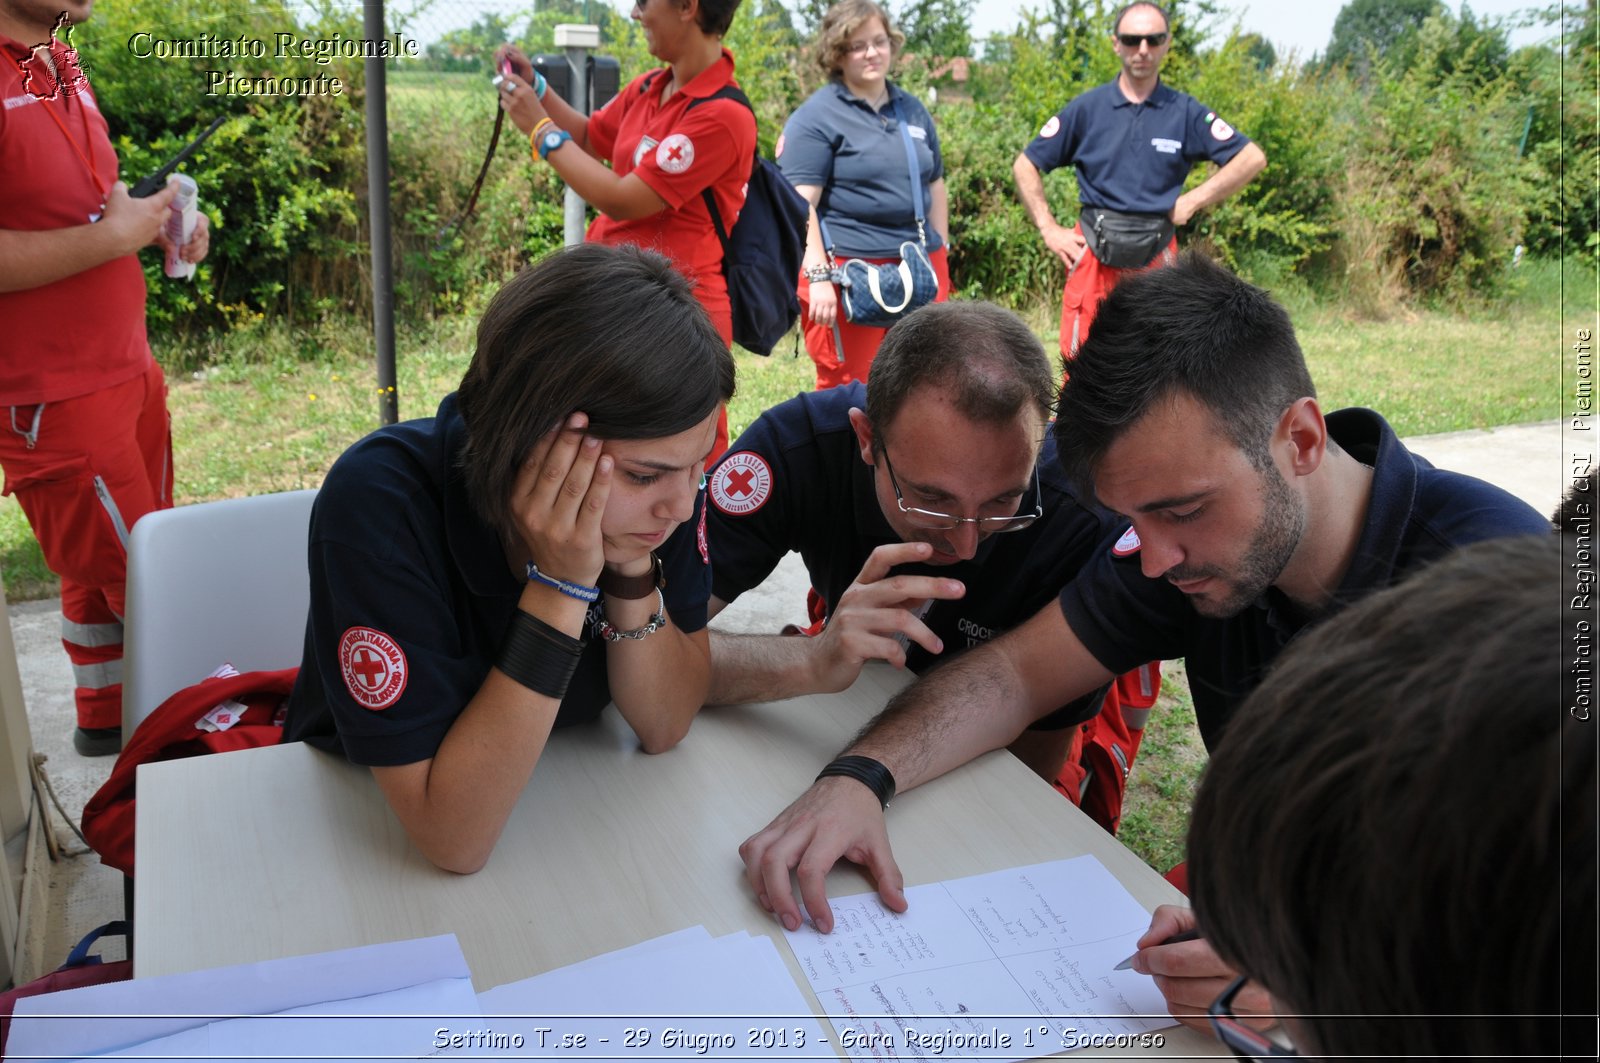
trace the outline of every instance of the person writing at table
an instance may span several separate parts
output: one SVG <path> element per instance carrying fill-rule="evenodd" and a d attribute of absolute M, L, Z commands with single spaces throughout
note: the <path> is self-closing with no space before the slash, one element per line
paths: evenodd
<path fill-rule="evenodd" d="M 816 367 L 817 390 L 869 379 L 869 371 L 887 329 L 847 322 L 829 270 L 829 253 L 821 228 L 824 224 L 838 259 L 854 257 L 873 263 L 899 262 L 901 243 L 923 239 L 938 282 L 937 302 L 948 298 L 948 197 L 938 137 L 931 115 L 917 99 L 894 85 L 887 75 L 905 40 L 884 8 L 871 0 L 840 0 L 825 13 L 814 48 L 815 62 L 828 74 L 829 83 L 810 96 L 791 116 L 777 146 L 777 161 L 784 174 L 813 208 L 798 291 L 806 348 Z M 911 174 L 899 122 L 910 135 L 919 172 Z M 913 190 L 925 206 L 927 224 L 920 234 Z"/>
<path fill-rule="evenodd" d="M 733 393 L 733 359 L 684 280 L 662 256 L 636 249 L 585 245 L 552 255 L 513 278 L 495 297 L 479 325 L 477 347 L 458 391 L 444 397 L 435 416 L 381 428 L 348 449 L 331 468 L 312 511 L 309 556 L 312 594 L 304 660 L 289 706 L 285 735 L 369 766 L 394 813 L 422 854 L 445 870 L 469 873 L 483 867 L 553 728 L 592 720 L 612 700 L 647 752 L 668 750 L 685 735 L 708 690 L 710 568 L 704 541 L 703 471 L 719 408 Z"/>
<path fill-rule="evenodd" d="M 501 82 L 501 106 L 517 127 L 531 138 L 533 149 L 583 200 L 600 212 L 586 232 L 587 242 L 646 247 L 666 255 L 694 285 L 694 291 L 726 346 L 733 345 L 732 312 L 722 266 L 723 250 L 702 193 L 710 189 L 725 228 L 730 232 L 742 207 L 757 142 L 753 112 L 735 99 L 707 99 L 723 87 L 736 86 L 733 54 L 721 45 L 740 0 L 636 0 L 631 17 L 641 25 L 650 53 L 669 65 L 641 74 L 592 116 L 584 116 L 546 88 L 524 53 L 507 45 L 496 51 L 496 66 L 508 59 L 514 71 Z M 725 413 L 719 413 L 713 457 L 721 454 L 729 441 Z"/>

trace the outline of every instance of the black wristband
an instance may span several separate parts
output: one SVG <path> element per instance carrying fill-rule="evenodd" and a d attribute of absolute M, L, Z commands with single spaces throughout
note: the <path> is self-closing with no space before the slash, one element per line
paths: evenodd
<path fill-rule="evenodd" d="M 583 642 L 552 627 L 524 610 L 518 609 L 514 613 L 506 633 L 496 665 L 508 677 L 528 689 L 558 701 L 563 698 L 582 652 Z"/>
<path fill-rule="evenodd" d="M 852 755 L 838 757 L 822 769 L 816 779 L 834 776 L 841 776 L 853 778 L 869 788 L 877 798 L 884 809 L 888 807 L 896 792 L 896 785 L 893 775 L 885 765 L 869 757 Z"/>

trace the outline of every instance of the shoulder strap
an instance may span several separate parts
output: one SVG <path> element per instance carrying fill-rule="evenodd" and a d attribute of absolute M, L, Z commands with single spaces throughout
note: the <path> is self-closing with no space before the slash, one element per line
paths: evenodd
<path fill-rule="evenodd" d="M 899 108 L 898 101 L 891 88 L 890 106 L 898 124 L 907 159 L 909 175 L 912 187 L 911 197 L 914 207 L 920 243 L 926 248 L 924 206 L 920 173 L 907 123 Z"/>
<path fill-rule="evenodd" d="M 747 96 L 736 85 L 725 85 L 709 96 L 695 98 L 689 104 L 685 111 L 691 110 L 703 103 L 720 99 L 730 99 L 739 103 L 754 116 L 754 110 Z M 728 254 L 729 235 L 718 210 L 711 187 L 702 188 L 702 197 L 706 206 L 726 258 Z M 759 162 L 759 149 L 752 161 L 752 175 L 755 167 Z"/>

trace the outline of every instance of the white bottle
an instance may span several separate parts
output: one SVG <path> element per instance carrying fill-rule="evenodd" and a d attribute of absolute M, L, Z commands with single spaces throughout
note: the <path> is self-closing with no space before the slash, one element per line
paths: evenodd
<path fill-rule="evenodd" d="M 178 192 L 170 204 L 170 213 L 164 229 L 171 243 L 165 261 L 165 274 L 170 278 L 193 279 L 196 263 L 183 261 L 180 257 L 180 252 L 192 236 L 196 223 L 197 184 L 193 179 L 183 173 L 169 176 L 168 184 L 178 184 Z"/>

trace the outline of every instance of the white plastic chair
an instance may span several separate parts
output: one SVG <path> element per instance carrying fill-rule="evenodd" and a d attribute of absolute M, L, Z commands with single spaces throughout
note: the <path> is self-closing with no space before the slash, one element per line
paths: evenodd
<path fill-rule="evenodd" d="M 171 694 L 208 676 L 226 661 L 242 672 L 295 666 L 301 660 L 309 601 L 307 554 L 309 516 L 315 489 L 180 506 L 147 514 L 136 523 L 130 535 L 125 619 L 122 721 L 124 739 Z"/>

